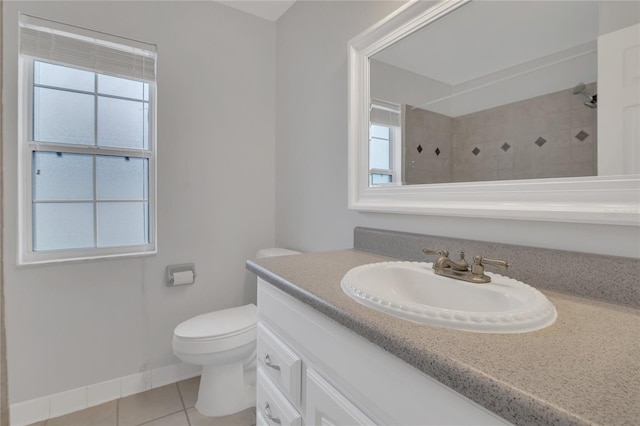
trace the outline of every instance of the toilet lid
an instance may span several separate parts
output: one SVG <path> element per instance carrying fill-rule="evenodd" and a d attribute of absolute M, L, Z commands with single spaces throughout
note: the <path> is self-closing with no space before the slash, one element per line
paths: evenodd
<path fill-rule="evenodd" d="M 174 335 L 182 339 L 214 339 L 228 337 L 243 333 L 256 327 L 257 319 L 257 308 L 253 303 L 248 305 L 216 311 L 200 315 L 185 321 L 180 324 L 175 328 Z"/>

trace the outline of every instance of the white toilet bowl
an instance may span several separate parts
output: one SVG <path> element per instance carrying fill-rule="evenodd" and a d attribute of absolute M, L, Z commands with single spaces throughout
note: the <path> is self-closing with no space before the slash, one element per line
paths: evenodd
<path fill-rule="evenodd" d="M 174 331 L 173 342 L 173 351 L 178 358 L 185 362 L 203 366 L 198 397 L 195 407 L 202 415 L 215 417 L 228 415 L 238 412 L 255 405 L 255 371 L 257 309 L 254 304 L 244 306 L 217 311 L 197 316 L 178 325 Z"/>
<path fill-rule="evenodd" d="M 175 329 L 173 339 L 173 351 L 181 361 L 203 366 L 197 402 L 195 407 L 202 415 L 214 417 L 229 415 L 238 412 L 255 405 L 257 307 L 252 304 L 218 311 L 197 316 L 181 323 Z M 261 258 L 297 254 L 301 252 L 278 248 L 260 250 L 256 257 Z"/>

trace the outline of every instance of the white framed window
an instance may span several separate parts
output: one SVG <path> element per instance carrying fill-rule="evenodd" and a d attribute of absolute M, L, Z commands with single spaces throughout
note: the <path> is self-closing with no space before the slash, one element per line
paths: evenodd
<path fill-rule="evenodd" d="M 401 105 L 374 99 L 371 101 L 369 135 L 369 186 L 394 185 L 401 184 L 402 151 L 401 144 Z"/>
<path fill-rule="evenodd" d="M 155 65 L 156 59 L 155 46 L 28 16 L 22 15 L 20 19 L 19 163 L 19 264 L 27 264 L 156 253 L 156 220 Z"/>

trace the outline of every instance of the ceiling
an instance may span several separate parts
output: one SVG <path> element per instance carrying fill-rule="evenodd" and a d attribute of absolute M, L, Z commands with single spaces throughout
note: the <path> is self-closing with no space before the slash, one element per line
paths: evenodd
<path fill-rule="evenodd" d="M 218 0 L 219 3 L 223 4 L 253 15 L 275 22 L 295 3 L 295 0 Z"/>
<path fill-rule="evenodd" d="M 598 37 L 598 17 L 599 5 L 597 1 L 551 1 L 547 2 L 529 1 L 486 1 L 470 3 L 374 55 L 375 59 L 450 85 L 456 85 L 521 64 L 533 58 L 538 58 L 594 40 Z"/>

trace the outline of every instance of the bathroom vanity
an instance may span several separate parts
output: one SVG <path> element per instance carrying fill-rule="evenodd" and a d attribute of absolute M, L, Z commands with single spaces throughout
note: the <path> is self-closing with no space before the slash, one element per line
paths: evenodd
<path fill-rule="evenodd" d="M 521 425 L 640 425 L 640 260 L 512 245 L 367 230 L 356 230 L 353 249 L 247 261 L 247 268 L 258 275 L 258 423 L 272 425 L 356 424 L 449 425 L 514 424 Z M 411 1 L 348 42 L 349 84 L 349 209 L 360 211 L 600 225 L 638 227 L 639 180 L 637 154 L 637 115 L 621 113 L 622 108 L 638 108 L 640 98 L 618 95 L 638 92 L 621 81 L 637 83 L 638 68 L 620 52 L 638 52 L 640 25 L 610 2 L 490 2 L 453 0 L 437 2 Z M 518 334 L 475 333 L 410 322 L 360 304 L 341 291 L 341 280 L 352 268 L 379 262 L 433 260 L 422 257 L 425 248 L 506 260 L 514 266 L 505 275 L 541 291 L 558 313 L 554 323 L 546 328 Z M 590 30 L 574 38 L 570 29 Z M 597 106 L 595 88 L 602 95 Z"/>
<path fill-rule="evenodd" d="M 310 307 L 283 292 L 262 279 L 258 279 L 258 295 L 259 301 L 257 415 L 260 424 L 300 425 L 303 416 L 305 425 L 325 424 L 350 425 L 390 424 L 419 425 L 503 425 L 508 423 L 464 397 L 408 365 L 357 334 L 327 318 Z"/>
<path fill-rule="evenodd" d="M 258 275 L 258 304 L 259 310 L 257 424 L 421 424 L 473 425 L 496 424 L 637 424 L 640 419 L 640 382 L 638 352 L 640 320 L 637 309 L 544 290 L 558 310 L 558 320 L 551 326 L 535 332 L 516 334 L 494 334 L 472 333 L 423 325 L 396 318 L 360 305 L 343 293 L 339 283 L 346 272 L 359 265 L 394 260 L 389 257 L 357 250 L 342 250 L 248 261 L 246 267 Z"/>

